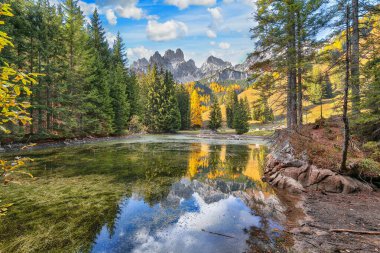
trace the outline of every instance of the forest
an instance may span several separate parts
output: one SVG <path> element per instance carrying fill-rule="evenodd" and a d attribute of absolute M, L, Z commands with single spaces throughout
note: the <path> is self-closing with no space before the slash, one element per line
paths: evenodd
<path fill-rule="evenodd" d="M 111 251 L 139 252 L 156 249 L 160 252 L 203 252 L 299 252 L 377 252 L 380 248 L 378 213 L 380 177 L 380 4 L 374 0 L 300 0 L 212 1 L 206 4 L 189 1 L 157 1 L 126 8 L 131 11 L 138 6 L 156 6 L 161 11 L 171 5 L 179 13 L 203 10 L 211 15 L 213 23 L 207 27 L 208 45 L 219 47 L 225 55 L 236 54 L 229 43 L 220 42 L 216 34 L 226 32 L 221 11 L 240 5 L 250 6 L 250 29 L 243 33 L 249 40 L 249 52 L 239 64 L 212 70 L 210 76 L 180 83 L 172 65 L 149 64 L 145 70 L 137 69 L 128 56 L 131 48 L 125 34 L 135 32 L 120 30 L 112 40 L 107 35 L 111 18 L 130 19 L 119 3 L 115 10 L 106 10 L 99 2 L 72 0 L 3 0 L 0 7 L 0 184 L 0 252 L 27 252 L 30 247 L 39 252 L 106 252 Z M 142 20 L 147 23 L 146 32 L 150 32 L 150 26 L 167 24 L 186 33 L 188 28 L 182 21 L 169 20 L 160 22 L 158 17 L 144 13 Z M 222 73 L 230 73 L 231 80 L 217 81 Z M 236 229 L 232 218 L 237 216 L 243 229 Z M 173 45 L 157 37 L 154 45 Z M 174 65 L 191 64 L 198 70 L 193 59 Z M 248 78 L 233 79 L 238 73 Z M 82 6 L 95 6 L 90 12 Z M 298 193 L 305 198 L 292 197 Z"/>

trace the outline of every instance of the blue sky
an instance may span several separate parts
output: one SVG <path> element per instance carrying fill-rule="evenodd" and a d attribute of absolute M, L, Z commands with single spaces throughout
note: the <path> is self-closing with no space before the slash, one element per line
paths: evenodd
<path fill-rule="evenodd" d="M 249 29 L 253 26 L 252 13 L 254 9 L 253 0 L 155 0 L 151 1 L 145 0 L 81 0 L 79 3 L 85 15 L 89 18 L 95 7 L 99 10 L 109 41 L 112 41 L 119 30 L 126 45 L 128 56 L 130 62 L 142 57 L 148 57 L 156 51 L 162 53 L 166 50 L 179 48 L 183 49 L 186 59 L 193 58 L 199 67 L 211 54 L 229 61 L 235 64 L 243 61 L 247 53 L 251 52 L 254 44 L 250 39 Z"/>

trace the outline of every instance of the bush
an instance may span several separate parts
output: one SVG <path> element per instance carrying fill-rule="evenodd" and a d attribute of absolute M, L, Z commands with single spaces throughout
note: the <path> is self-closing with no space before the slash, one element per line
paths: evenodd
<path fill-rule="evenodd" d="M 146 128 L 142 123 L 139 117 L 139 116 L 134 115 L 131 119 L 129 123 L 129 132 L 134 133 L 139 133 L 146 132 Z"/>

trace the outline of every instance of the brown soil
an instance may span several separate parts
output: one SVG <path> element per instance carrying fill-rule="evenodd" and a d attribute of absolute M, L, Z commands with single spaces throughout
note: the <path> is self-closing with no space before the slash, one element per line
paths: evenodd
<path fill-rule="evenodd" d="M 340 165 L 343 140 L 342 123 L 340 118 L 330 118 L 330 119 L 317 122 L 312 124 L 304 125 L 302 129 L 296 132 L 291 133 L 284 131 L 281 133 L 277 141 L 282 141 L 284 138 L 289 140 L 292 146 L 295 150 L 296 154 L 300 155 L 306 152 L 309 159 L 310 163 L 320 168 L 329 169 L 338 172 Z M 357 147 L 360 146 L 360 142 L 354 138 L 351 137 L 349 149 L 349 162 L 355 161 L 364 157 L 363 152 Z"/>
<path fill-rule="evenodd" d="M 301 252 L 380 252 L 380 235 L 357 234 L 346 232 L 340 233 L 329 231 L 332 229 L 343 229 L 359 231 L 373 231 L 380 232 L 380 192 L 349 194 L 329 194 L 313 192 L 304 195 L 304 199 L 297 203 L 302 205 L 305 215 L 299 215 L 299 209 L 295 208 L 295 215 L 289 215 L 290 219 L 287 225 L 289 232 L 293 234 L 294 246 L 294 251 Z M 296 217 L 300 218 L 297 223 L 293 221 Z"/>

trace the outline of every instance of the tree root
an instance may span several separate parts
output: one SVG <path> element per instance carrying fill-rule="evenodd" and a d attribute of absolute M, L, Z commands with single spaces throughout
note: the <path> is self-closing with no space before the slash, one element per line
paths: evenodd
<path fill-rule="evenodd" d="M 361 231 L 357 230 L 343 229 L 330 229 L 329 232 L 341 233 L 344 232 L 358 234 L 377 235 L 380 235 L 380 231 Z"/>

